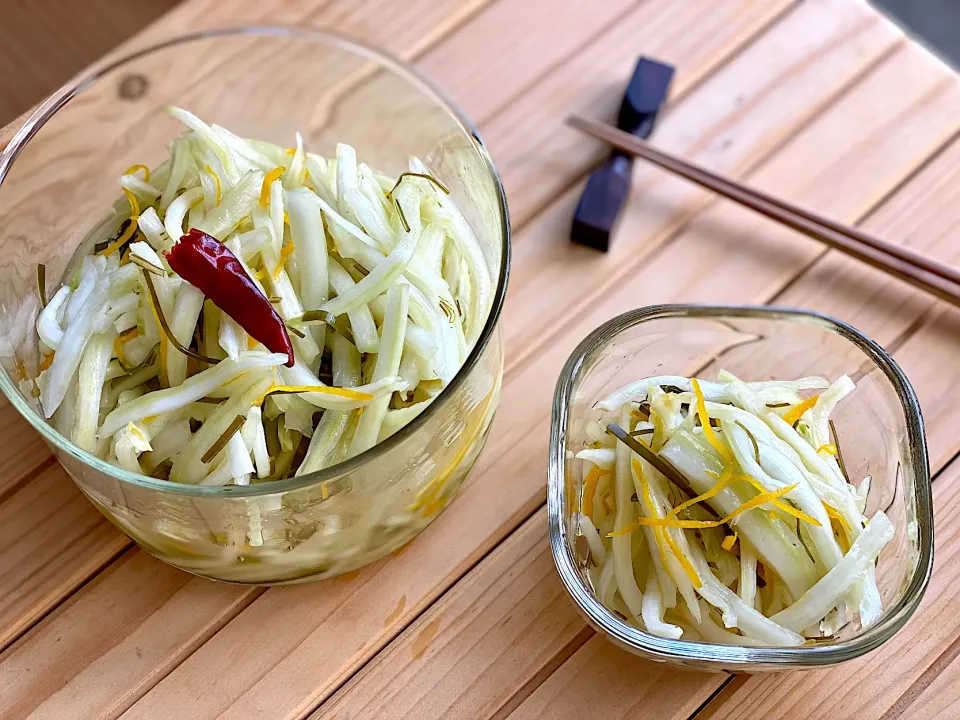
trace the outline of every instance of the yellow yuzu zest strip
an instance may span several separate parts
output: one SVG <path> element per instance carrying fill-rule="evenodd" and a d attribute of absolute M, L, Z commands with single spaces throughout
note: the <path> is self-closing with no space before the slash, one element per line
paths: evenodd
<path fill-rule="evenodd" d="M 42 372 L 49 368 L 52 364 L 55 355 L 55 351 L 52 351 L 48 354 L 43 355 L 42 359 L 38 367 L 38 371 Z"/>
<path fill-rule="evenodd" d="M 820 452 L 825 452 L 836 457 L 837 453 L 837 448 L 835 444 L 829 443 L 819 446 L 816 451 L 819 455 Z"/>
<path fill-rule="evenodd" d="M 815 405 L 820 395 L 814 395 L 799 403 L 793 407 L 781 417 L 784 421 L 791 425 L 793 425 L 804 413 Z"/>
<path fill-rule="evenodd" d="M 654 534 L 664 568 L 668 568 L 665 552 L 663 548 L 664 540 L 694 586 L 698 588 L 702 586 L 702 582 L 689 560 L 683 553 L 673 538 L 664 530 L 659 527 L 654 526 Z M 655 504 L 649 484 L 643 472 L 642 465 L 638 458 L 633 458 L 631 466 L 641 484 L 644 500 L 651 514 L 656 514 Z"/>
<path fill-rule="evenodd" d="M 212 169 L 210 165 L 206 165 L 205 169 L 214 179 L 216 183 L 216 189 L 215 206 L 219 206 L 221 202 L 222 196 L 222 188 L 220 179 L 216 172 Z"/>
<path fill-rule="evenodd" d="M 256 406 L 262 405 L 266 398 L 270 395 L 276 393 L 287 393 L 294 394 L 299 393 L 314 392 L 332 395 L 356 401 L 370 401 L 374 399 L 374 395 L 360 391 L 344 388 L 325 386 L 299 386 L 273 385 L 252 403 Z"/>
<path fill-rule="evenodd" d="M 820 527 L 821 523 L 815 519 L 799 510 L 784 502 L 778 501 L 773 501 L 772 504 L 777 508 L 789 515 L 808 523 Z M 766 488 L 757 480 L 748 474 L 740 474 L 736 478 L 746 481 L 761 493 L 767 492 Z"/>
<path fill-rule="evenodd" d="M 640 518 L 634 523 L 618 531 L 609 534 L 610 537 L 626 534 L 636 529 L 642 525 L 691 529 L 709 528 L 718 527 L 727 523 L 741 513 L 757 508 L 767 503 L 771 503 L 795 489 L 798 485 L 794 484 L 771 492 L 761 493 L 744 503 L 727 516 L 715 521 L 676 520 L 671 518 Z"/>
<path fill-rule="evenodd" d="M 128 188 L 122 188 L 122 190 L 127 199 L 131 209 L 131 220 L 135 222 L 131 224 L 136 224 L 134 219 L 139 217 L 140 211 L 138 200 L 134 194 Z"/>
<path fill-rule="evenodd" d="M 731 553 L 737 541 L 738 537 L 737 532 L 732 535 L 727 535 L 722 542 L 721 546 L 724 550 Z"/>
<path fill-rule="evenodd" d="M 142 164 L 136 164 L 129 167 L 122 175 L 134 175 L 138 170 L 142 170 L 144 175 L 143 182 L 149 182 L 150 174 L 150 169 L 146 165 Z"/>
<path fill-rule="evenodd" d="M 277 266 L 273 269 L 272 278 L 275 280 L 279 278 L 280 274 L 283 270 L 286 259 L 294 252 L 295 248 L 292 241 L 281 249 Z"/>
<path fill-rule="evenodd" d="M 665 516 L 669 518 L 675 516 L 685 509 L 699 503 L 712 498 L 720 492 L 735 479 L 732 471 L 727 467 L 719 477 L 718 481 L 711 489 L 696 497 L 686 501 L 675 507 Z"/>
<path fill-rule="evenodd" d="M 259 201 L 262 206 L 266 206 L 269 204 L 270 194 L 270 188 L 273 182 L 276 180 L 285 172 L 286 168 L 282 166 L 279 166 L 268 172 L 265 176 L 262 185 Z"/>
<path fill-rule="evenodd" d="M 696 398 L 697 414 L 700 420 L 704 435 L 707 440 L 711 445 L 718 452 L 725 462 L 729 463 L 734 460 L 732 452 L 717 436 L 710 423 L 710 418 L 707 412 L 704 398 L 699 383 L 696 379 L 692 379 L 692 386 Z"/>
<path fill-rule="evenodd" d="M 823 503 L 828 516 L 833 520 L 838 522 L 846 533 L 850 533 L 852 529 L 848 521 L 834 508 L 827 503 Z"/>
<path fill-rule="evenodd" d="M 608 470 L 603 470 L 598 466 L 593 466 L 583 481 L 583 492 L 581 504 L 581 513 L 593 520 L 594 498 L 597 485 L 601 477 L 611 472 Z"/>
<path fill-rule="evenodd" d="M 695 569 L 689 559 L 685 556 L 676 542 L 666 529 L 662 529 L 663 535 L 670 549 L 695 588 L 702 588 L 702 583 Z"/>

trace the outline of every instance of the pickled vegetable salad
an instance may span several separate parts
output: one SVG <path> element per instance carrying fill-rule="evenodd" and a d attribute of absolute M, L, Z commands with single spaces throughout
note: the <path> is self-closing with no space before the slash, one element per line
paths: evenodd
<path fill-rule="evenodd" d="M 353 148 L 340 144 L 333 160 L 306 151 L 299 133 L 292 149 L 241 138 L 182 109 L 168 109 L 188 129 L 171 143 L 169 160 L 152 172 L 143 165 L 131 167 L 119 180 L 125 199 L 118 203 L 91 255 L 83 257 L 72 276 L 47 300 L 43 267 L 37 268 L 42 308 L 36 323 L 41 354 L 36 385 L 43 414 L 79 446 L 130 471 L 182 483 L 210 485 L 242 484 L 319 470 L 370 448 L 418 416 L 457 372 L 480 333 L 491 303 L 491 279 L 478 243 L 443 185 L 415 158 L 399 177 L 388 177 L 359 162 Z"/>
<path fill-rule="evenodd" d="M 787 382 L 743 382 L 722 371 L 716 383 L 676 376 L 647 378 L 625 386 L 596 405 L 603 417 L 586 428 L 593 442 L 575 456 L 584 461 L 585 473 L 578 527 L 590 551 L 589 573 L 600 602 L 632 624 L 658 636 L 739 645 L 791 646 L 835 633 L 858 614 L 863 629 L 878 621 L 882 610 L 875 577 L 875 560 L 895 531 L 889 519 L 879 510 L 868 521 L 864 514 L 869 476 L 854 488 L 847 476 L 830 413 L 855 386 L 846 375 L 832 384 L 819 377 Z M 799 392 L 820 391 L 804 400 Z"/>

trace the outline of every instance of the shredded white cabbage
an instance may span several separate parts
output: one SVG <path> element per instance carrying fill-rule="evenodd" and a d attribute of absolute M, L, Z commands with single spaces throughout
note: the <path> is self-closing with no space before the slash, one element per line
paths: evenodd
<path fill-rule="evenodd" d="M 41 370 L 35 379 L 43 414 L 79 446 L 130 471 L 183 483 L 210 485 L 245 484 L 323 469 L 372 447 L 417 417 L 455 375 L 486 319 L 491 300 L 490 273 L 471 230 L 440 182 L 413 175 L 390 178 L 359 161 L 356 149 L 341 143 L 330 160 L 309 152 L 299 132 L 290 151 L 263 140 L 248 140 L 179 108 L 167 108 L 187 129 L 169 145 L 169 160 L 152 172 L 135 165 L 118 179 L 125 196 L 116 202 L 91 254 L 89 246 L 37 317 Z M 288 327 L 296 363 L 288 369 L 285 354 L 268 352 L 246 329 L 243 317 L 232 317 L 206 300 L 202 291 L 174 273 L 165 255 L 193 227 L 223 242 Z M 251 504 L 252 539 L 262 541 L 261 505 Z M 430 175 L 423 163 L 413 158 L 410 169 Z"/>
<path fill-rule="evenodd" d="M 880 511 L 868 522 L 863 512 L 868 477 L 858 490 L 851 486 L 839 462 L 839 447 L 828 419 L 840 401 L 855 389 L 846 375 L 831 384 L 821 377 L 789 381 L 744 382 L 722 371 L 715 382 L 671 375 L 645 378 L 615 391 L 593 407 L 600 412 L 584 426 L 589 445 L 574 455 L 583 465 L 582 498 L 573 519 L 589 550 L 586 567 L 600 602 L 653 635 L 740 645 L 796 646 L 811 638 L 834 635 L 858 615 L 863 629 L 876 622 L 883 612 L 874 574 L 876 559 L 895 533 L 891 521 Z M 823 393 L 808 399 L 803 396 L 819 389 Z"/>

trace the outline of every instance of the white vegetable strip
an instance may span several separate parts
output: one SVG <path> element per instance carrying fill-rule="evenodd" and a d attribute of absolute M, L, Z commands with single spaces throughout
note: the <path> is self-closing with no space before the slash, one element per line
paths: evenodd
<path fill-rule="evenodd" d="M 241 350 L 246 348 L 247 340 L 247 333 L 234 320 L 223 313 L 219 324 L 218 341 L 219 345 L 230 359 L 236 360 Z"/>
<path fill-rule="evenodd" d="M 168 321 L 174 336 L 185 346 L 189 347 L 204 301 L 204 296 L 202 292 L 188 283 L 183 283 L 177 294 L 174 310 Z M 187 356 L 169 342 L 166 361 L 168 382 L 172 386 L 180 385 L 186 379 L 187 363 Z"/>
<path fill-rule="evenodd" d="M 322 305 L 321 309 L 336 315 L 343 314 L 352 308 L 368 302 L 386 290 L 402 273 L 413 254 L 416 247 L 417 239 L 413 232 L 402 232 L 393 251 L 365 277 L 348 290 Z"/>
<path fill-rule="evenodd" d="M 651 568 L 648 572 L 645 590 L 642 601 L 642 618 L 648 632 L 661 637 L 673 639 L 679 639 L 683 632 L 681 628 L 663 621 L 664 610 L 655 571 Z"/>
<path fill-rule="evenodd" d="M 355 344 L 360 353 L 376 353 L 379 345 L 379 338 L 377 334 L 377 327 L 369 307 L 366 303 L 361 303 L 347 311 Z M 330 283 L 337 295 L 350 292 L 356 284 L 350 276 L 336 260 L 331 260 L 329 266 L 329 275 Z M 408 327 L 408 331 L 414 328 Z"/>
<path fill-rule="evenodd" d="M 239 180 L 240 174 L 234 156 L 219 135 L 212 130 L 208 125 L 193 114 L 180 108 L 167 106 L 167 111 L 170 115 L 179 120 L 196 133 L 197 137 L 215 154 L 226 174 L 226 178 L 232 185 Z"/>
<path fill-rule="evenodd" d="M 67 389 L 79 366 L 83 352 L 92 334 L 96 323 L 103 314 L 108 287 L 96 282 L 96 289 L 91 290 L 82 306 L 77 309 L 76 314 L 71 320 L 68 316 L 69 325 L 62 335 L 59 347 L 49 368 L 40 375 L 46 379 L 41 386 L 41 404 L 45 418 L 50 418 L 62 401 Z"/>
<path fill-rule="evenodd" d="M 71 439 L 77 445 L 88 452 L 95 453 L 97 448 L 96 434 L 100 408 L 101 397 L 116 334 L 112 329 L 108 332 L 94 336 L 86 347 L 79 368 L 76 419 Z"/>
<path fill-rule="evenodd" d="M 151 415 L 156 415 L 178 409 L 207 395 L 216 388 L 220 387 L 241 375 L 257 368 L 275 367 L 286 362 L 286 356 L 282 354 L 269 354 L 257 352 L 246 352 L 237 360 L 226 360 L 185 380 L 180 386 L 154 391 L 112 411 L 105 419 L 98 435 L 102 437 L 110 436 L 129 422 L 136 422 Z"/>
<path fill-rule="evenodd" d="M 396 376 L 399 369 L 406 326 L 409 298 L 407 287 L 403 285 L 395 285 L 388 290 L 387 312 L 384 320 L 380 347 L 373 375 L 373 382 L 382 381 Z M 388 407 L 389 396 L 376 398 L 368 405 L 360 419 L 350 447 L 350 455 L 354 456 L 373 446 L 376 442 Z"/>
<path fill-rule="evenodd" d="M 320 470 L 330 465 L 337 447 L 346 432 L 351 416 L 350 411 L 331 411 L 324 413 L 313 435 L 306 456 L 296 474 L 301 475 Z M 335 334 L 333 338 L 333 354 L 334 382 L 341 387 L 355 387 L 360 381 L 360 355 L 357 349 L 342 336 Z"/>
<path fill-rule="evenodd" d="M 638 619 L 642 617 L 643 596 L 637 584 L 632 565 L 632 539 L 630 534 L 616 536 L 612 538 L 612 558 L 618 592 L 632 615 Z M 631 451 L 622 444 L 617 446 L 617 462 L 615 473 L 616 519 L 614 525 L 616 530 L 622 530 L 635 521 L 636 515 L 635 507 L 630 498 L 634 491 L 633 472 L 631 468 Z M 629 424 L 629 409 L 621 414 L 621 423 Z"/>
<path fill-rule="evenodd" d="M 642 402 L 647 399 L 647 391 L 651 385 L 676 387 L 687 392 L 692 392 L 692 384 L 690 379 L 682 376 L 653 376 L 628 384 L 595 404 L 596 409 L 614 411 L 627 401 Z M 788 388 L 794 391 L 826 388 L 829 384 L 824 378 L 810 377 L 794 381 L 746 383 L 747 387 L 756 390 L 762 390 L 776 386 Z M 717 402 L 732 400 L 728 393 L 726 384 L 700 380 L 699 384 L 705 400 Z"/>
<path fill-rule="evenodd" d="M 590 517 L 582 513 L 577 516 L 576 520 L 581 533 L 585 538 L 592 554 L 597 564 L 602 566 L 606 561 L 607 553 L 599 534 Z M 659 586 L 658 588 L 658 602 L 659 600 Z"/>
<path fill-rule="evenodd" d="M 752 637 L 774 646 L 794 646 L 802 644 L 805 640 L 802 636 L 782 626 L 775 621 L 766 617 L 751 606 L 746 604 L 734 593 L 717 579 L 710 570 L 698 547 L 694 543 L 691 547 L 691 559 L 696 569 L 703 580 L 703 585 L 698 591 L 705 600 L 722 611 L 725 625 L 739 627 L 745 635 Z"/>
<path fill-rule="evenodd" d="M 829 611 L 839 603 L 842 597 L 871 567 L 885 545 L 894 537 L 894 527 L 884 513 L 878 511 L 871 519 L 864 532 L 860 535 L 842 560 L 792 605 L 773 616 L 772 620 L 787 628 L 798 632 L 823 618 Z"/>
<path fill-rule="evenodd" d="M 236 485 L 245 485 L 249 483 L 249 476 L 253 473 L 255 469 L 250 457 L 250 453 L 243 439 L 240 431 L 233 434 L 227 444 L 226 451 L 226 459 L 229 464 L 231 477 Z"/>
<path fill-rule="evenodd" d="M 174 244 L 184 235 L 184 227 L 183 223 L 189 209 L 202 200 L 203 192 L 201 188 L 197 187 L 185 191 L 174 200 L 167 209 L 164 219 L 164 226 L 168 236 Z"/>
<path fill-rule="evenodd" d="M 223 195 L 220 205 L 215 208 L 205 217 L 197 228 L 218 239 L 225 239 L 252 210 L 258 201 L 263 180 L 264 174 L 257 170 L 252 170 L 242 177 L 237 184 Z"/>
<path fill-rule="evenodd" d="M 285 202 L 289 215 L 291 239 L 295 244 L 294 252 L 299 262 L 311 270 L 301 278 L 300 289 L 300 299 L 304 311 L 316 310 L 327 300 L 329 292 L 328 256 L 325 235 L 320 213 L 319 198 L 308 189 L 300 188 L 286 193 Z M 318 343 L 323 341 L 322 329 L 315 330 L 311 328 Z"/>
<path fill-rule="evenodd" d="M 238 415 L 245 416 L 249 409 L 260 396 L 270 387 L 271 379 L 267 371 L 261 370 L 257 372 L 250 372 L 238 382 L 238 392 L 226 402 L 218 406 L 212 415 L 205 421 L 186 447 L 175 458 L 170 474 L 170 479 L 175 482 L 196 484 L 200 482 L 213 464 L 218 462 L 215 456 L 208 464 L 203 462 L 204 456 L 235 420 Z"/>
<path fill-rule="evenodd" d="M 389 437 L 421 414 L 431 403 L 433 399 L 428 399 L 405 408 L 395 409 L 389 409 L 386 414 L 377 441 L 378 443 Z"/>
<path fill-rule="evenodd" d="M 740 578 L 738 586 L 738 593 L 745 604 L 753 608 L 755 600 L 757 587 L 757 556 L 752 547 L 747 543 L 740 540 Z"/>
<path fill-rule="evenodd" d="M 428 192 L 432 192 L 440 207 L 442 216 L 450 223 L 450 235 L 462 256 L 466 259 L 471 276 L 473 290 L 471 299 L 469 316 L 471 320 L 464 332 L 471 347 L 478 337 L 492 300 L 491 280 L 487 264 L 479 244 L 470 227 L 451 198 L 440 191 L 427 181 L 421 179 L 421 183 L 428 186 Z M 429 174 L 429 169 L 415 157 L 409 165 L 413 171 Z"/>
<path fill-rule="evenodd" d="M 39 314 L 37 322 L 37 330 L 40 338 L 46 346 L 54 350 L 58 348 L 64 334 L 57 317 L 72 293 L 69 287 L 65 285 L 60 287 L 43 310 Z"/>
<path fill-rule="evenodd" d="M 320 408 L 338 410 L 351 410 L 369 405 L 374 400 L 358 399 L 335 393 L 335 388 L 329 393 L 322 390 L 325 386 L 301 363 L 296 363 L 293 368 L 281 367 L 279 371 L 284 383 L 289 386 L 306 387 L 318 387 L 318 392 L 301 392 L 296 395 L 310 404 Z M 375 398 L 388 398 L 392 393 L 405 387 L 397 375 L 380 377 L 367 384 L 348 388 L 356 392 L 369 395 Z"/>

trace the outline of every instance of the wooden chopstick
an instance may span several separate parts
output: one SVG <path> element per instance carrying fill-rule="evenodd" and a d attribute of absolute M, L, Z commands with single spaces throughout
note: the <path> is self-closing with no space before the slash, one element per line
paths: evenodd
<path fill-rule="evenodd" d="M 631 135 L 606 124 L 572 115 L 566 122 L 574 128 L 713 191 L 844 253 L 903 280 L 960 308 L 960 270 L 904 247 L 896 245 L 798 207 L 719 175 L 650 146 Z"/>

